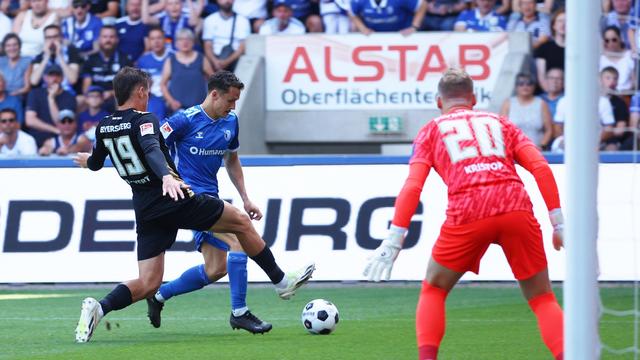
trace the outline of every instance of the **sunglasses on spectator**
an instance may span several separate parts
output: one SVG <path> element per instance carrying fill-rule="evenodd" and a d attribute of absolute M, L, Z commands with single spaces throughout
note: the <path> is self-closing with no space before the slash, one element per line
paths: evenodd
<path fill-rule="evenodd" d="M 618 38 L 605 38 L 604 41 L 605 43 L 609 43 L 609 42 L 613 43 L 617 43 L 618 42 Z"/>
<path fill-rule="evenodd" d="M 70 118 L 67 118 L 60 120 L 60 123 L 63 124 L 70 124 L 74 122 L 75 120 Z"/>
<path fill-rule="evenodd" d="M 14 118 L 7 118 L 3 119 L 0 119 L 0 123 L 2 123 L 2 124 L 15 122 L 17 120 Z"/>
<path fill-rule="evenodd" d="M 533 81 L 529 80 L 520 80 L 516 82 L 517 87 L 518 86 L 530 86 L 534 85 Z"/>

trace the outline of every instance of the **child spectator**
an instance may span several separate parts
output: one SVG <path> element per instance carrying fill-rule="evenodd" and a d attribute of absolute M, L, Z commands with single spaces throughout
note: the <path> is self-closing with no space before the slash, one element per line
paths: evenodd
<path fill-rule="evenodd" d="M 80 113 L 78 117 L 78 130 L 80 133 L 84 132 L 97 125 L 97 123 L 110 114 L 104 109 L 103 90 L 99 85 L 91 85 L 85 95 L 88 109 Z"/>

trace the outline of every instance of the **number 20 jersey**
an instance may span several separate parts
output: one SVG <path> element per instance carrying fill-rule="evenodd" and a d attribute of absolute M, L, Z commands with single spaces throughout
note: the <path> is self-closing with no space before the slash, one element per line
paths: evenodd
<path fill-rule="evenodd" d="M 425 125 L 420 131 L 414 141 L 410 163 L 423 163 L 435 169 L 448 187 L 448 202 L 446 225 L 459 225 L 511 211 L 532 211 L 532 204 L 521 180 L 516 171 L 515 162 L 515 152 L 525 145 L 533 145 L 526 135 L 509 120 L 494 113 L 476 111 L 465 108 L 455 108 L 448 113 L 436 118 Z"/>

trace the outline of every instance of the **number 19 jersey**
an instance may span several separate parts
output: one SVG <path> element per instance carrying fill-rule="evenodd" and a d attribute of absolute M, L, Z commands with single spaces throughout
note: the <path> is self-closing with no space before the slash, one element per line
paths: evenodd
<path fill-rule="evenodd" d="M 515 152 L 525 145 L 533 145 L 526 135 L 509 120 L 494 113 L 476 111 L 465 108 L 455 108 L 448 113 L 436 118 L 425 125 L 420 131 L 414 141 L 410 163 L 423 163 L 435 169 L 448 187 L 448 204 L 446 225 L 459 225 L 511 211 L 532 211 L 532 204 L 521 180 L 516 171 L 515 162 Z"/>

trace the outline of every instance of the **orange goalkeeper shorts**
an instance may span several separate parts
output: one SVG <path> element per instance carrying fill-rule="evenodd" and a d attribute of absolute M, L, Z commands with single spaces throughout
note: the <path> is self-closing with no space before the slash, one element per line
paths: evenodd
<path fill-rule="evenodd" d="M 486 218 L 462 225 L 443 225 L 439 237 L 433 247 L 432 256 L 437 263 L 451 270 L 463 273 L 467 271 L 471 271 L 477 274 L 479 270 L 480 261 L 491 243 L 495 243 L 501 246 L 516 279 L 524 280 L 529 278 L 548 267 L 539 224 L 531 212 L 523 211 L 515 211 Z"/>

